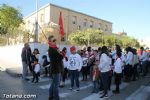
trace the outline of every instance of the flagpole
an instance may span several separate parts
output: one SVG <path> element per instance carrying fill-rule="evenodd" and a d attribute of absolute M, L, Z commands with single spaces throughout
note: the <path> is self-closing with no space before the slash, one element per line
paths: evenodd
<path fill-rule="evenodd" d="M 68 21 L 68 16 L 66 16 L 66 33 L 65 31 L 66 35 L 65 33 L 66 37 L 65 41 L 66 39 L 66 46 L 68 42 L 68 23 L 69 19 Z"/>

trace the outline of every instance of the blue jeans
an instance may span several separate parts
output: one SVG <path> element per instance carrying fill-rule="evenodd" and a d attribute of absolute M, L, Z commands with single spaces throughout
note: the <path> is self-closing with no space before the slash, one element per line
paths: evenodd
<path fill-rule="evenodd" d="M 52 74 L 52 81 L 51 85 L 49 89 L 49 97 L 53 98 L 55 100 L 59 100 L 59 88 L 60 78 L 60 74 Z"/>
<path fill-rule="evenodd" d="M 70 75 L 71 85 L 72 89 L 74 86 L 74 80 L 75 80 L 77 88 L 79 88 L 79 74 L 78 70 L 71 70 L 69 71 Z"/>
<path fill-rule="evenodd" d="M 93 92 L 98 92 L 98 80 L 94 80 L 96 81 L 93 81 Z"/>

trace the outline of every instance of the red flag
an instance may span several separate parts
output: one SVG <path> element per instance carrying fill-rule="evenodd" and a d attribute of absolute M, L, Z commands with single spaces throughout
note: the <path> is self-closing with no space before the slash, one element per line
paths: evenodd
<path fill-rule="evenodd" d="M 63 39 L 64 37 L 64 31 L 63 24 L 62 15 L 60 11 L 59 23 L 60 29 L 60 34 Z"/>

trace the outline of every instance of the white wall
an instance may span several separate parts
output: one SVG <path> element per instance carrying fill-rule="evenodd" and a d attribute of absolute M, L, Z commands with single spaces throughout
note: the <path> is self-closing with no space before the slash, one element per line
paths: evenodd
<path fill-rule="evenodd" d="M 23 46 L 23 44 L 19 45 L 8 46 L 0 47 L 0 65 L 1 65 L 6 68 L 21 68 L 22 66 L 21 57 L 21 53 Z M 42 56 L 45 55 L 48 49 L 48 45 L 46 44 L 34 43 L 30 43 L 30 46 L 33 53 L 33 51 L 36 47 L 37 48 L 39 49 L 40 55 L 40 60 L 39 60 L 41 63 Z M 68 50 L 67 55 L 71 54 L 70 53 L 70 47 L 72 46 L 64 45 L 58 46 L 60 45 L 57 46 L 60 48 L 61 51 L 63 47 L 67 47 L 67 52 Z M 78 47 L 76 47 L 77 49 L 78 51 Z"/>
<path fill-rule="evenodd" d="M 0 65 L 2 65 L 4 67 L 9 68 L 16 67 L 20 67 L 22 63 L 21 62 L 21 53 L 23 46 L 24 45 L 14 45 L 12 46 L 8 46 L 0 47 Z"/>

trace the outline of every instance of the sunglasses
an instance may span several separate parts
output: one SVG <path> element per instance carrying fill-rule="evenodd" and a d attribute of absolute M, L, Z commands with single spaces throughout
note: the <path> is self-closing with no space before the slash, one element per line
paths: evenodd
<path fill-rule="evenodd" d="M 52 41 L 52 42 L 56 42 L 56 39 L 55 39 L 53 40 Z"/>

